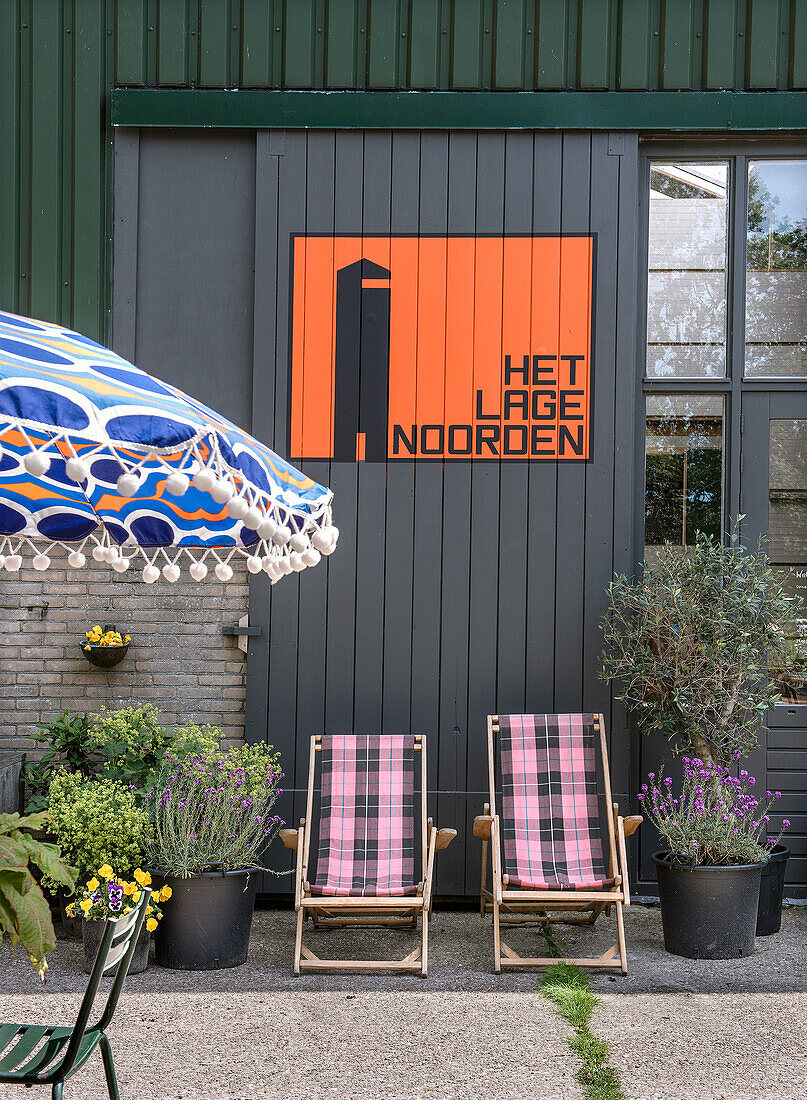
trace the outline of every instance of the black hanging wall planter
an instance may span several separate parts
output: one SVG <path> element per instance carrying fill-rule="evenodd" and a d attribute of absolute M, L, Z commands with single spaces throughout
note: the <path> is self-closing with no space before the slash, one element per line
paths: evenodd
<path fill-rule="evenodd" d="M 92 639 L 93 631 L 88 632 L 85 640 L 80 644 L 81 652 L 91 665 L 103 669 L 111 669 L 121 662 L 126 655 L 130 644 L 130 637 L 112 624 L 104 624 L 103 631 L 99 638 L 110 634 L 116 634 L 123 640 L 121 644 L 99 644 Z"/>

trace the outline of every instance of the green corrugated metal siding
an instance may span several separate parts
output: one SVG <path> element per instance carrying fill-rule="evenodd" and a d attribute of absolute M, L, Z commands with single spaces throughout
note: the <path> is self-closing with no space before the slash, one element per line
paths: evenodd
<path fill-rule="evenodd" d="M 107 294 L 109 135 L 104 126 L 106 90 L 114 83 L 126 85 L 299 88 L 494 90 L 807 89 L 807 0 L 2 0 L 0 16 L 0 305 L 74 324 L 95 338 L 104 336 Z"/>

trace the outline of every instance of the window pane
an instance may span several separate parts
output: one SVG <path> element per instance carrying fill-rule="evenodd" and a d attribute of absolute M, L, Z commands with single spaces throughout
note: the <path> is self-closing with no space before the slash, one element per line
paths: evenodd
<path fill-rule="evenodd" d="M 651 164 L 648 271 L 647 373 L 650 378 L 723 377 L 726 372 L 726 271 L 728 191 L 728 163 L 655 163 Z"/>
<path fill-rule="evenodd" d="M 781 419 L 770 420 L 769 508 L 769 554 L 771 561 L 778 565 L 779 578 L 790 595 L 801 597 L 807 609 L 807 419 Z M 776 678 L 785 703 L 807 704 L 807 610 L 804 610 L 789 645 L 793 655 L 801 658 L 798 672 Z"/>
<path fill-rule="evenodd" d="M 694 545 L 698 530 L 720 537 L 722 528 L 723 456 L 723 397 L 704 395 L 672 396 L 647 396 L 645 518 L 645 550 L 647 556 L 667 541 L 682 547 Z"/>
<path fill-rule="evenodd" d="M 753 162 L 749 165 L 748 188 L 746 321 L 745 374 L 752 377 L 790 377 L 807 375 L 807 160 Z"/>
<path fill-rule="evenodd" d="M 779 564 L 807 564 L 807 419 L 773 419 L 770 423 L 769 514 L 769 556 L 772 562 Z"/>

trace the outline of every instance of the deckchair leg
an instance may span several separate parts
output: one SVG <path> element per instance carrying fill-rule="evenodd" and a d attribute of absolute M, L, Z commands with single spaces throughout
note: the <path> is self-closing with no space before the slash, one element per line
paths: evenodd
<path fill-rule="evenodd" d="M 107 1086 L 109 1096 L 111 1100 L 120 1100 L 120 1095 L 114 1065 L 111 1047 L 108 1037 L 103 1033 L 100 1039 L 100 1044 Z"/>
<path fill-rule="evenodd" d="M 622 975 L 627 975 L 627 962 L 623 915 L 623 904 L 620 900 L 615 903 L 616 911 L 619 949 Z"/>
<path fill-rule="evenodd" d="M 421 977 L 427 977 L 428 959 L 428 939 L 429 917 L 428 912 L 424 909 L 421 914 L 422 928 L 421 966 Z"/>
<path fill-rule="evenodd" d="M 494 968 L 496 973 L 501 973 L 501 949 L 499 904 L 494 898 L 492 903 L 493 913 L 494 949 Z"/>
<path fill-rule="evenodd" d="M 486 886 L 487 872 L 487 862 L 489 841 L 483 839 L 482 844 L 481 875 L 480 908 L 481 917 L 485 917 L 485 902 L 484 891 Z"/>
<path fill-rule="evenodd" d="M 299 977 L 300 971 L 300 966 L 302 942 L 303 925 L 305 917 L 305 909 L 301 906 L 297 914 L 297 920 L 295 946 L 294 965 L 294 975 Z"/>

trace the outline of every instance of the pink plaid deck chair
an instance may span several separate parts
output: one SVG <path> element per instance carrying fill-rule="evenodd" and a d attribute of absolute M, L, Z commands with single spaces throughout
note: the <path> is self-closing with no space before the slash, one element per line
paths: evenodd
<path fill-rule="evenodd" d="M 294 972 L 298 976 L 301 969 L 330 969 L 416 971 L 426 977 L 428 962 L 428 924 L 432 902 L 432 888 L 435 852 L 447 847 L 456 834 L 455 829 L 436 829 L 426 811 L 426 736 L 417 735 L 317 735 L 311 739 L 306 815 L 298 829 L 281 830 L 284 845 L 297 851 L 295 903 L 297 914 Z M 421 943 L 401 961 L 320 959 L 302 942 L 304 921 L 309 916 L 318 928 L 374 925 L 416 928 L 419 915 L 422 927 Z M 309 882 L 309 861 L 312 833 L 317 757 L 320 761 L 319 838 L 315 874 Z M 416 841 L 415 773 L 417 755 L 421 761 L 419 845 Z M 419 881 L 414 874 L 418 848 L 421 873 Z"/>
<path fill-rule="evenodd" d="M 622 818 L 612 800 L 603 715 L 584 714 L 488 715 L 488 746 L 490 802 L 474 823 L 474 833 L 483 839 L 481 913 L 493 913 L 495 971 L 505 967 L 547 966 L 559 961 L 555 958 L 520 956 L 500 938 L 501 923 L 525 923 L 554 918 L 575 923 L 592 922 L 613 904 L 616 909 L 618 941 L 600 957 L 567 959 L 579 966 L 613 968 L 628 973 L 622 908 L 630 905 L 625 839 L 641 825 L 641 816 Z M 597 780 L 597 745 L 601 754 L 607 822 L 608 862 L 603 855 Z M 497 813 L 495 764 L 497 750 L 501 783 L 501 814 Z M 487 888 L 487 846 L 492 847 L 492 889 Z"/>

